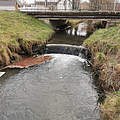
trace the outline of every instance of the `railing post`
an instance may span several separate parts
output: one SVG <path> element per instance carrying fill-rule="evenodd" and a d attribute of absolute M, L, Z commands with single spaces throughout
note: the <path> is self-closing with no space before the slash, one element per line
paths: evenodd
<path fill-rule="evenodd" d="M 45 7 L 47 7 L 47 0 L 45 0 Z"/>
<path fill-rule="evenodd" d="M 114 0 L 114 11 L 116 11 L 116 0 Z"/>
<path fill-rule="evenodd" d="M 75 0 L 72 0 L 72 8 L 74 11 L 75 7 Z"/>

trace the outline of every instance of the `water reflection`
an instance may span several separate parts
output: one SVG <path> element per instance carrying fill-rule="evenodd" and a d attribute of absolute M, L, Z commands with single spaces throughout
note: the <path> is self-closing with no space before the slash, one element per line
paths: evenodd
<path fill-rule="evenodd" d="M 49 41 L 49 43 L 56 44 L 66 44 L 77 45 L 81 45 L 83 42 L 87 37 L 87 24 L 85 23 L 80 23 L 76 28 L 72 28 L 65 31 L 57 31 L 53 38 Z"/>
<path fill-rule="evenodd" d="M 98 96 L 96 91 L 92 83 L 91 77 L 91 73 L 85 70 L 83 60 L 79 57 L 70 55 L 52 54 L 53 59 L 41 65 L 39 65 L 26 69 L 22 69 L 21 71 L 17 72 L 11 76 L 6 77 L 6 79 L 4 79 L 6 82 L 0 86 L 0 98 L 1 96 L 0 103 L 0 120 L 98 120 L 100 117 L 99 110 L 95 111 L 97 107 L 97 100 Z"/>
<path fill-rule="evenodd" d="M 75 36 L 81 36 L 86 37 L 87 33 L 87 24 L 85 23 L 81 23 L 75 28 L 73 28 L 66 31 L 67 33 L 67 34 Z"/>

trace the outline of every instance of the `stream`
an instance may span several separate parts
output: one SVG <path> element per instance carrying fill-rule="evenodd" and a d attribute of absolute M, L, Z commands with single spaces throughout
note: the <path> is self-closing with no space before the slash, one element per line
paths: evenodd
<path fill-rule="evenodd" d="M 55 50 L 57 51 L 52 52 L 47 49 L 46 55 L 52 56 L 52 60 L 34 66 L 26 69 L 8 69 L 4 71 L 7 73 L 0 78 L 0 120 L 100 120 L 100 116 L 99 107 L 97 103 L 98 99 L 98 94 L 96 90 L 96 86 L 93 84 L 92 71 L 83 53 L 79 53 L 79 55 L 71 54 L 70 49 L 66 48 L 67 44 L 76 45 L 80 45 L 86 38 L 82 36 L 76 32 L 78 34 L 73 34 L 73 29 L 72 32 L 68 31 L 62 32 L 57 32 L 53 38 L 49 43 L 55 44 L 55 45 L 59 43 L 62 47 L 61 51 L 60 48 Z M 85 35 L 85 32 L 82 33 Z"/>

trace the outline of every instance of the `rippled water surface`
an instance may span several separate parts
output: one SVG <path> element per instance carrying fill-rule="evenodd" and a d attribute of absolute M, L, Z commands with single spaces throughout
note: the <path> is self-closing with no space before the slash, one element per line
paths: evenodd
<path fill-rule="evenodd" d="M 80 52 L 80 57 L 72 55 L 60 54 L 49 54 L 47 55 L 53 56 L 51 60 L 40 65 L 36 65 L 36 66 L 25 69 L 15 69 L 5 70 L 6 74 L 0 78 L 0 120 L 100 120 L 100 115 L 99 108 L 97 105 L 98 95 L 94 86 L 93 83 L 91 68 L 89 68 L 85 59 L 81 58 L 83 56 Z M 63 44 L 80 45 L 85 40 L 86 30 L 86 24 L 79 24 L 78 28 L 56 33 L 50 43 L 57 44 Z M 72 45 L 71 49 L 63 45 L 60 50 L 60 47 L 55 49 L 54 53 L 69 53 L 71 54 L 75 52 L 70 51 L 74 48 Z M 48 51 L 48 53 L 53 53 L 49 51 Z"/>
<path fill-rule="evenodd" d="M 0 83 L 0 120 L 99 120 L 100 115 L 99 114 L 99 110 L 97 110 L 97 100 L 98 96 L 93 84 L 92 83 L 91 73 L 85 69 L 85 60 L 79 57 L 70 55 L 55 54 L 51 55 L 53 59 L 43 64 L 34 66 L 27 69 L 17 70 L 6 71 L 7 73 L 1 78 Z"/>

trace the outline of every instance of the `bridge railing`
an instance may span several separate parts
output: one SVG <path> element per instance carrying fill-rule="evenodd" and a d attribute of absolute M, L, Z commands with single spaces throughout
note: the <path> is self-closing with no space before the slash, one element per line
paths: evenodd
<path fill-rule="evenodd" d="M 90 10 L 90 5 L 88 4 L 84 5 L 83 3 L 83 6 L 80 2 L 80 0 L 52 0 L 52 2 L 49 1 L 51 0 L 43 0 L 45 1 L 41 0 L 43 1 L 39 0 L 34 0 L 34 3 L 30 3 L 22 2 L 24 3 L 19 2 L 22 0 L 17 0 L 17 3 L 20 10 L 22 9 L 23 11 L 23 9 L 30 10 L 47 10 L 54 11 L 52 10 L 60 11 L 58 10 L 63 11 L 70 11 L 74 10 L 75 11 L 86 10 Z"/>
<path fill-rule="evenodd" d="M 108 3 L 98 4 L 94 5 L 96 4 L 86 3 L 88 2 L 81 3 L 80 0 L 53 0 L 52 2 L 49 0 L 43 0 L 45 1 L 41 0 L 43 1 L 39 0 L 34 0 L 34 2 L 32 3 L 25 3 L 27 2 L 21 3 L 20 0 L 17 0 L 18 5 L 19 9 L 19 10 L 23 11 L 22 10 L 40 11 L 120 11 L 120 3 Z"/>

